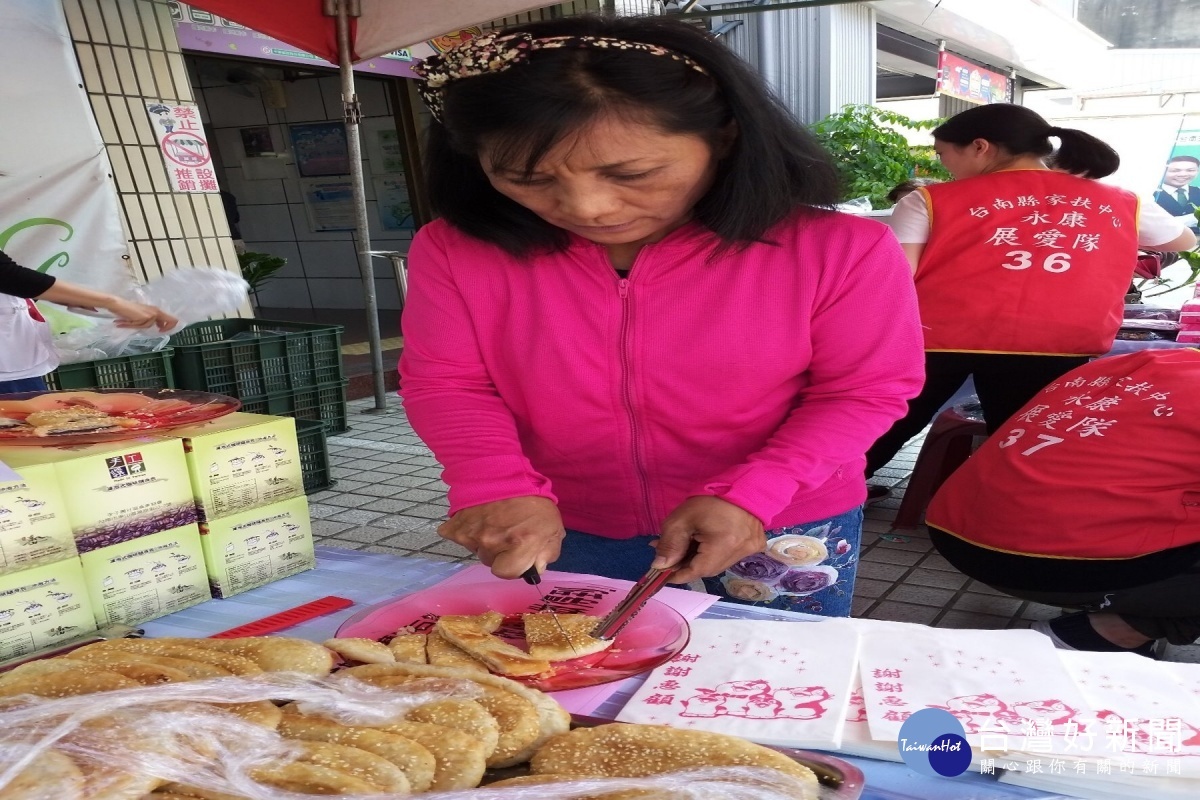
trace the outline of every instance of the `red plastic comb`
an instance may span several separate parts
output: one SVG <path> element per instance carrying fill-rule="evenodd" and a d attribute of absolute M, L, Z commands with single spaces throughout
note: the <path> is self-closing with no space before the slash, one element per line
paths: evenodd
<path fill-rule="evenodd" d="M 207 638 L 218 638 L 222 639 L 260 636 L 286 629 L 306 621 L 353 606 L 353 601 L 337 596 L 327 596 L 316 600 L 213 635 Z"/>

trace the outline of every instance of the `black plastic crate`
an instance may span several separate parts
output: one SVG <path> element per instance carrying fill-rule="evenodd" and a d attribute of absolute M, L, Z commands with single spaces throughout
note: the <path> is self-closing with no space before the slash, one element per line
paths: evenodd
<path fill-rule="evenodd" d="M 175 388 L 172 366 L 172 348 L 168 347 L 156 352 L 94 360 L 61 365 L 44 378 L 50 390 L 62 390 L 108 388 L 168 389 Z"/>
<path fill-rule="evenodd" d="M 307 495 L 332 487 L 336 482 L 332 479 L 325 429 L 323 423 L 307 420 L 296 420 L 296 430 L 299 448 L 304 488 Z"/>
<path fill-rule="evenodd" d="M 298 420 L 309 420 L 323 423 L 326 434 L 342 433 L 348 430 L 346 396 L 348 381 L 343 380 L 336 383 L 320 385 L 308 388 L 270 394 L 260 397 L 242 399 L 242 412 L 292 417 Z"/>
<path fill-rule="evenodd" d="M 192 324 L 173 336 L 175 381 L 178 388 L 201 390 L 247 399 L 339 382 L 343 379 L 341 356 L 342 326 L 250 319 L 221 319 Z"/>

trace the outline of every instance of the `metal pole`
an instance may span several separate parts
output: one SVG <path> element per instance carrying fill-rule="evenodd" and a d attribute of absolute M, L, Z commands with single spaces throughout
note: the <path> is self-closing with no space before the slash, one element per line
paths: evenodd
<path fill-rule="evenodd" d="M 374 382 L 375 412 L 385 411 L 387 406 L 376 290 L 370 252 L 370 237 L 366 203 L 360 132 L 361 108 L 356 94 L 354 74 L 352 66 L 349 27 L 349 0 L 338 0 L 336 19 L 342 94 L 355 216 L 356 231 L 355 244 L 360 273 L 363 283 Z"/>

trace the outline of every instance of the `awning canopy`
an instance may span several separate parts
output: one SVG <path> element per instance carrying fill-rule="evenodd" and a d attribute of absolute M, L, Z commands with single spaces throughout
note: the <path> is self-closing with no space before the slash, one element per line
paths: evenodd
<path fill-rule="evenodd" d="M 375 57 L 441 36 L 447 33 L 553 3 L 525 0 L 360 0 L 360 14 L 350 20 L 351 61 L 355 62 Z M 268 35 L 337 64 L 339 60 L 335 17 L 327 15 L 324 0 L 188 0 L 189 5 L 211 12 Z"/>
<path fill-rule="evenodd" d="M 361 114 L 356 97 L 352 64 L 472 26 L 552 3 L 524 0 L 189 0 L 189 4 L 240 24 L 338 64 L 341 78 L 355 215 L 355 246 L 362 280 L 370 346 L 377 412 L 387 408 L 382 352 L 363 171 L 359 122 Z"/>

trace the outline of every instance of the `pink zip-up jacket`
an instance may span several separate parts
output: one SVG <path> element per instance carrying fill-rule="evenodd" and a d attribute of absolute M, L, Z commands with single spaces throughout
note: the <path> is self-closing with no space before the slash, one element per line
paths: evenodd
<path fill-rule="evenodd" d="M 764 242 L 709 260 L 716 237 L 696 223 L 686 225 L 640 251 L 626 280 L 618 277 L 602 246 L 576 237 L 564 252 L 518 259 L 439 220 L 421 228 L 411 245 L 400 371 L 403 405 L 414 428 L 444 467 L 451 510 L 523 495 L 556 500 L 566 528 L 613 538 L 657 534 L 665 517 L 689 496 L 715 495 L 756 515 L 768 529 L 813 521 L 850 510 L 864 501 L 864 452 L 904 411 L 923 383 L 923 343 L 910 268 L 890 229 L 880 223 L 833 212 L 817 212 L 777 225 Z"/>

